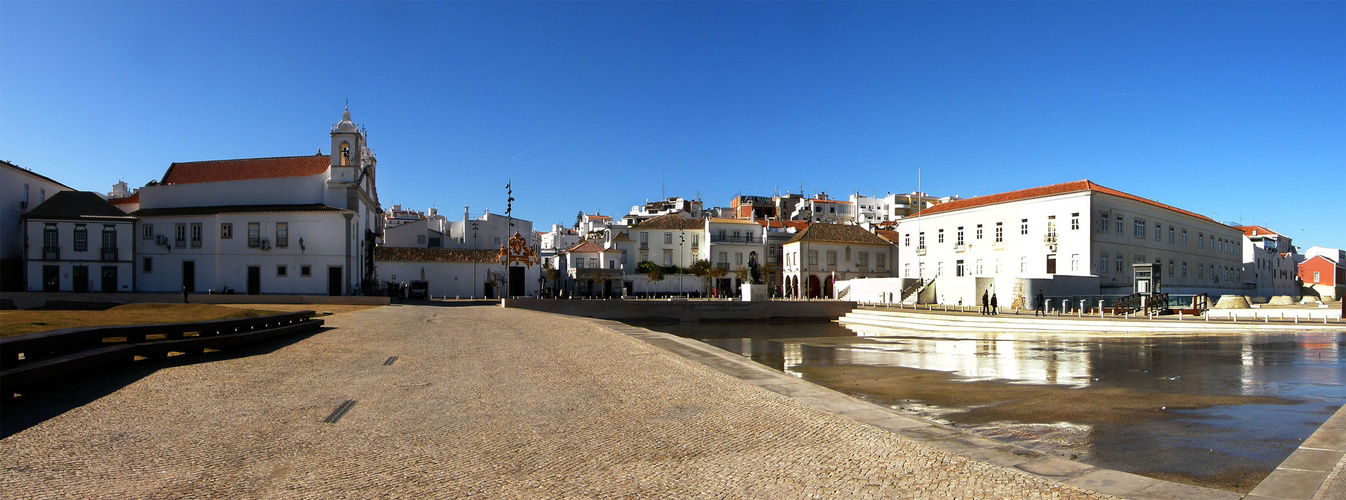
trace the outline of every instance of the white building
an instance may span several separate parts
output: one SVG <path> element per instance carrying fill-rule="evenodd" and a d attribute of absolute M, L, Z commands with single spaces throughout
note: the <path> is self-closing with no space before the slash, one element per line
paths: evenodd
<path fill-rule="evenodd" d="M 376 159 L 365 144 L 366 132 L 354 125 L 347 109 L 330 133 L 331 154 L 321 155 L 172 163 L 160 182 L 140 188 L 137 233 L 137 290 L 159 292 L 236 290 L 240 293 L 317 294 L 346 295 L 362 293 L 377 282 L 374 260 L 375 240 L 383 235 L 383 215 L 375 189 Z"/>
<path fill-rule="evenodd" d="M 1124 296 L 1136 292 L 1138 285 L 1133 279 L 1133 265 L 1143 263 L 1159 264 L 1159 290 L 1173 294 L 1211 294 L 1242 293 L 1242 232 L 1207 217 L 1083 180 L 954 201 L 935 206 L 898 222 L 900 275 L 905 281 L 934 280 L 923 288 L 922 302 L 977 304 L 984 291 L 995 291 L 1002 306 L 1030 309 L 1034 306 L 1029 298 L 1039 290 L 1056 300 L 1088 300 L 1090 305 L 1101 296 Z"/>
<path fill-rule="evenodd" d="M 915 214 L 920 210 L 932 207 L 937 204 L 961 199 L 957 196 L 943 197 L 936 197 L 920 192 L 914 192 L 903 194 L 894 194 L 890 193 L 884 197 L 872 197 L 855 194 L 850 196 L 850 201 L 855 208 L 855 223 L 860 224 L 874 224 L 895 221 Z"/>
<path fill-rule="evenodd" d="M 690 217 L 698 217 L 702 209 L 702 202 L 698 200 L 687 200 L 680 197 L 670 197 L 664 200 L 649 202 L 642 206 L 633 206 L 628 214 L 622 218 L 622 224 L 628 226 L 634 226 L 644 221 L 661 216 L 679 212 L 687 213 Z"/>
<path fill-rule="evenodd" d="M 800 199 L 794 206 L 793 211 L 786 214 L 787 219 L 826 223 L 851 223 L 855 222 L 854 205 L 849 201 L 832 199 L 825 193 L 820 193 L 813 198 Z"/>
<path fill-rule="evenodd" d="M 697 254 L 698 258 L 708 260 L 715 266 L 726 271 L 726 275 L 718 279 L 713 287 L 723 295 L 735 296 L 744 282 L 742 274 L 749 269 L 749 262 L 756 262 L 760 268 L 770 262 L 767 243 L 766 228 L 750 220 L 722 218 L 705 218 L 705 229 L 703 238 L 709 241 L 709 246 Z M 766 279 L 765 275 L 762 281 L 765 285 Z"/>
<path fill-rule="evenodd" d="M 1248 295 L 1265 298 L 1282 295 L 1293 296 L 1299 295 L 1297 260 L 1291 238 L 1261 226 L 1234 226 L 1234 228 L 1243 231 L 1242 255 L 1243 259 L 1242 274 Z"/>
<path fill-rule="evenodd" d="M 573 296 L 598 297 L 610 297 L 616 295 L 623 295 L 624 267 L 621 261 L 621 250 L 616 248 L 606 248 L 596 240 L 587 240 L 563 251 L 560 260 L 566 281 L 562 286 Z"/>
<path fill-rule="evenodd" d="M 58 192 L 71 190 L 71 188 L 47 177 L 17 166 L 9 162 L 0 160 L 0 204 L 4 205 L 0 213 L 0 291 L 17 291 L 25 289 L 25 265 L 24 232 L 21 222 L 21 215 L 36 207 Z"/>
<path fill-rule="evenodd" d="M 405 283 L 415 280 L 426 281 L 429 295 L 433 298 L 499 298 L 507 283 L 506 267 L 502 262 L 498 249 L 462 249 L 384 247 L 377 248 L 376 253 L 380 277 L 394 283 Z M 519 295 L 532 295 L 538 292 L 540 285 L 540 265 L 514 267 L 521 270 L 512 277 L 522 281 L 514 284 L 516 291 L 523 288 Z"/>
<path fill-rule="evenodd" d="M 835 289 L 836 282 L 844 280 L 891 277 L 897 258 L 897 251 L 891 243 L 858 226 L 850 225 L 814 223 L 797 233 L 783 245 L 785 296 L 804 298 L 849 298 Z"/>
<path fill-rule="evenodd" d="M 27 291 L 97 293 L 133 292 L 133 248 L 134 218 L 109 203 L 96 193 L 64 190 L 53 194 L 45 201 L 22 215 L 24 231 Z"/>

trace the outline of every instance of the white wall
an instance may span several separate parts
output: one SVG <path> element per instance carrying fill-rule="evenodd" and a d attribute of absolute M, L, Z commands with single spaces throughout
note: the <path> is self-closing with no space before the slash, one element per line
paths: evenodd
<path fill-rule="evenodd" d="M 88 267 L 88 291 L 99 292 L 102 288 L 101 273 L 103 267 L 115 267 L 117 274 L 116 292 L 133 292 L 132 260 L 134 249 L 132 238 L 133 228 L 132 222 L 76 221 L 38 220 L 28 220 L 26 232 L 28 240 L 26 271 L 26 289 L 30 291 L 43 291 L 43 266 L 58 266 L 60 270 L 59 291 L 74 291 L 72 268 L 79 266 Z M 43 234 L 49 222 L 55 224 L 58 234 L 59 259 L 54 261 L 43 261 Z M 116 229 L 116 239 L 118 252 L 116 261 L 102 261 L 102 237 L 105 224 L 113 225 Z M 74 234 L 77 225 L 84 225 L 88 237 L 86 251 L 75 251 Z"/>
<path fill-rule="evenodd" d="M 48 199 L 57 192 L 71 189 L 60 184 L 47 180 L 21 168 L 7 165 L 0 165 L 0 259 L 23 259 L 23 242 L 20 215 L 38 206 L 43 200 L 43 191 Z M 24 209 L 24 190 L 26 186 L 28 190 L 28 200 Z"/>
<path fill-rule="evenodd" d="M 500 264 L 449 262 L 424 262 L 382 261 L 376 262 L 382 279 L 399 282 L 407 282 L 424 279 L 428 284 L 429 294 L 434 298 L 448 297 L 477 298 L 484 297 L 484 284 L 487 280 L 488 270 L 503 274 L 504 266 Z M 536 294 L 539 290 L 540 265 L 535 265 L 525 268 L 525 294 L 530 295 Z"/>

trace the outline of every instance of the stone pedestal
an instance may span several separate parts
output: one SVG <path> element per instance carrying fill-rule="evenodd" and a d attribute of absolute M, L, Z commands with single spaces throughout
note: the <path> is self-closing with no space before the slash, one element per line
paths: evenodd
<path fill-rule="evenodd" d="M 769 300 L 767 286 L 762 284 L 740 284 L 741 294 L 741 299 L 744 301 L 762 301 Z"/>

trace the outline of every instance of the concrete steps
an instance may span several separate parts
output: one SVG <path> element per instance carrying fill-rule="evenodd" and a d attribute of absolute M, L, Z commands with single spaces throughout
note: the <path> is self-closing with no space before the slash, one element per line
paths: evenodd
<path fill-rule="evenodd" d="M 980 315 L 975 308 L 967 310 L 972 312 L 919 311 L 911 308 L 880 308 L 865 307 L 855 309 L 839 318 L 838 323 L 926 331 L 1015 331 L 1092 333 L 1107 332 L 1153 333 L 1158 332 L 1207 332 L 1230 333 L 1302 331 L 1346 331 L 1346 324 L 1338 323 L 1321 324 L 1241 321 L 1217 320 L 1188 316 L 1181 320 L 1172 316 L 1150 319 L 1143 318 L 1134 319 L 1063 316 L 1035 317 L 1029 314 L 1016 315 L 1003 313 L 990 317 Z"/>

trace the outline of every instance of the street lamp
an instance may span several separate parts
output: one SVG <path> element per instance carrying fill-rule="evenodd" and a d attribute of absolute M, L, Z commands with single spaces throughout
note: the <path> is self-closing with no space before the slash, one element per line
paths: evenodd
<path fill-rule="evenodd" d="M 477 275 L 477 263 L 474 257 L 473 259 L 474 275 L 472 284 L 473 290 L 472 298 L 475 299 L 476 285 L 478 280 Z M 479 249 L 477 240 L 478 224 L 475 220 L 472 224 L 472 228 L 474 239 L 473 248 L 474 250 Z"/>
<path fill-rule="evenodd" d="M 685 240 L 685 233 L 680 231 L 679 238 L 679 293 L 685 293 L 683 285 L 683 268 L 682 270 L 684 259 L 683 252 L 683 248 Z"/>

